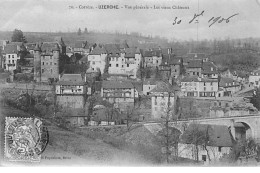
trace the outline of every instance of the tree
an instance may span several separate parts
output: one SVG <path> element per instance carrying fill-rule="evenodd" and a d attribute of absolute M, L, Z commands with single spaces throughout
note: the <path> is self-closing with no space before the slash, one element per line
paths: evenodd
<path fill-rule="evenodd" d="M 87 34 L 88 33 L 88 29 L 86 28 L 85 27 L 84 33 Z"/>
<path fill-rule="evenodd" d="M 207 149 L 207 145 L 209 141 L 210 131 L 211 129 L 209 125 L 208 126 L 207 124 L 205 129 L 202 125 L 195 123 L 191 123 L 188 128 L 184 133 L 182 136 L 182 137 L 187 144 L 192 144 L 195 148 L 195 159 L 198 163 L 199 159 L 199 146 L 201 146 L 207 151 L 207 155 L 208 155 L 210 161 L 210 159 L 209 154 Z"/>
<path fill-rule="evenodd" d="M 127 127 L 127 129 L 129 132 L 131 128 L 136 121 L 138 121 L 137 118 L 138 118 L 137 113 L 135 110 L 135 108 L 130 106 L 127 106 L 126 109 L 125 113 L 123 114 L 125 114 L 125 118 Z"/>
<path fill-rule="evenodd" d="M 77 34 L 79 37 L 82 33 L 80 27 L 77 32 Z"/>
<path fill-rule="evenodd" d="M 253 107 L 256 107 L 259 111 L 260 109 L 260 89 L 257 89 L 254 93 L 253 97 L 252 97 L 250 102 L 255 106 Z"/>
<path fill-rule="evenodd" d="M 13 32 L 12 39 L 11 37 L 12 42 L 21 42 L 26 43 L 27 42 L 25 36 L 24 36 L 22 31 L 17 29 L 16 28 Z"/>
<path fill-rule="evenodd" d="M 174 159 L 177 160 L 178 158 L 178 144 L 180 140 L 180 138 L 181 132 L 177 129 L 173 127 L 170 126 L 170 123 L 173 119 L 176 126 L 177 124 L 177 118 L 178 120 L 176 109 L 176 103 L 175 105 L 171 105 L 171 101 L 172 93 L 174 93 L 174 97 L 176 96 L 175 93 L 174 88 L 170 87 L 169 86 L 167 90 L 168 95 L 168 99 L 166 105 L 165 113 L 166 114 L 162 115 L 162 120 L 161 125 L 162 129 L 158 134 L 160 140 L 163 148 L 165 148 L 166 152 L 165 151 L 166 156 L 166 160 L 168 164 L 170 162 L 170 158 L 172 151 L 171 149 L 173 148 L 174 152 Z"/>

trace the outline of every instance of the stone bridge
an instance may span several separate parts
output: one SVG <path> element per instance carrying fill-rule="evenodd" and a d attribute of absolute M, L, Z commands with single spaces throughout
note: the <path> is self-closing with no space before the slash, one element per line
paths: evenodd
<path fill-rule="evenodd" d="M 248 138 L 252 137 L 254 139 L 258 142 L 260 142 L 260 114 L 253 114 L 249 115 L 239 116 L 227 117 L 207 118 L 199 119 L 179 120 L 176 122 L 170 122 L 170 126 L 174 127 L 182 132 L 184 131 L 185 127 L 186 127 L 191 123 L 206 124 L 219 125 L 223 125 L 227 126 L 231 128 L 231 132 L 233 136 L 233 137 L 240 138 Z M 150 123 L 143 124 L 148 127 L 153 126 L 160 123 L 156 122 L 150 122 Z"/>

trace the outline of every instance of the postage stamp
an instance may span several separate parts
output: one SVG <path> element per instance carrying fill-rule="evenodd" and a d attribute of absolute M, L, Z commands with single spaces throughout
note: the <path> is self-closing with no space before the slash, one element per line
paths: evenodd
<path fill-rule="evenodd" d="M 10 117 L 6 117 L 5 126 L 5 158 L 10 161 L 15 161 L 36 162 L 40 162 L 41 156 L 41 154 L 45 149 L 48 143 L 48 133 L 47 128 L 42 126 L 42 121 L 36 118 L 26 118 Z"/>

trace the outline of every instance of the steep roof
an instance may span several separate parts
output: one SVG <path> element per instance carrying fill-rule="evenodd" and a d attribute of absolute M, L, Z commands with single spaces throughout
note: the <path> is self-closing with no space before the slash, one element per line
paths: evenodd
<path fill-rule="evenodd" d="M 217 72 L 217 67 L 212 63 L 214 62 L 203 62 L 202 70 L 202 74 L 216 74 Z"/>
<path fill-rule="evenodd" d="M 105 49 L 103 48 L 105 47 L 96 46 L 90 54 L 91 55 L 97 55 L 106 54 L 107 53 Z"/>
<path fill-rule="evenodd" d="M 135 57 L 136 49 L 137 48 L 126 48 L 125 51 L 125 58 L 134 58 Z"/>
<path fill-rule="evenodd" d="M 229 87 L 238 86 L 239 84 L 239 82 L 230 78 L 221 77 L 219 84 L 220 87 Z"/>
<path fill-rule="evenodd" d="M 186 76 L 180 81 L 183 82 L 218 82 L 218 80 L 216 79 L 205 78 L 201 78 L 195 75 L 191 76 Z"/>
<path fill-rule="evenodd" d="M 34 50 L 34 49 L 36 45 L 36 43 L 26 43 L 25 45 L 28 51 L 29 50 Z"/>
<path fill-rule="evenodd" d="M 134 88 L 133 84 L 129 81 L 118 81 L 113 80 L 109 81 L 103 81 L 102 84 L 102 88 L 111 89 L 125 89 L 132 88 L 130 89 Z"/>
<path fill-rule="evenodd" d="M 203 64 L 202 60 L 190 60 L 187 66 L 187 68 L 202 68 L 202 62 Z"/>
<path fill-rule="evenodd" d="M 187 55 L 189 59 L 195 59 L 193 58 L 198 59 L 202 59 L 206 58 L 206 54 L 204 53 L 188 53 Z"/>
<path fill-rule="evenodd" d="M 108 54 L 112 53 L 113 54 L 120 54 L 120 51 L 116 44 L 105 44 L 104 47 Z"/>
<path fill-rule="evenodd" d="M 158 81 L 154 79 L 146 79 L 143 81 L 143 85 L 156 85 Z"/>
<path fill-rule="evenodd" d="M 227 126 L 219 125 L 200 124 L 190 124 L 181 137 L 181 141 L 184 143 L 190 144 L 193 142 L 187 136 L 197 132 L 201 133 L 203 136 L 203 133 L 206 137 L 208 130 L 208 135 L 209 139 L 208 146 L 221 147 L 231 147 L 232 145 L 232 136 L 230 135 L 229 130 Z M 201 142 L 200 146 L 202 144 Z M 204 145 L 204 140 L 203 143 Z"/>
<path fill-rule="evenodd" d="M 4 48 L 3 53 L 10 54 L 17 54 L 18 52 L 17 45 L 15 44 L 7 44 Z"/>
<path fill-rule="evenodd" d="M 88 62 L 88 56 L 84 56 L 78 61 L 84 62 Z"/>
<path fill-rule="evenodd" d="M 60 79 L 57 84 L 64 85 L 83 85 L 85 84 L 84 80 L 81 75 L 82 74 L 63 74 L 61 78 Z"/>
<path fill-rule="evenodd" d="M 158 93 L 165 92 L 171 92 L 178 91 L 181 89 L 177 86 L 174 86 L 168 83 L 161 81 L 159 81 L 155 87 L 155 88 L 150 91 L 152 93 L 156 93 L 160 92 Z"/>
<path fill-rule="evenodd" d="M 57 42 L 46 42 L 42 43 L 41 47 L 40 47 L 43 52 L 47 52 L 48 53 L 53 51 L 54 50 L 60 50 L 60 48 Z"/>
<path fill-rule="evenodd" d="M 198 76 L 186 76 L 180 81 L 183 82 L 199 82 Z"/>

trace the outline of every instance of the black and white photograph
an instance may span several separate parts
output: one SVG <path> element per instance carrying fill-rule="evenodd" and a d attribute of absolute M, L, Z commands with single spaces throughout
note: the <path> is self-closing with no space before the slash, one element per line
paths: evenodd
<path fill-rule="evenodd" d="M 175 167 L 260 167 L 260 0 L 107 0 L 0 0 L 0 167 L 137 167 L 166 167 L 173 171 Z"/>

